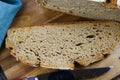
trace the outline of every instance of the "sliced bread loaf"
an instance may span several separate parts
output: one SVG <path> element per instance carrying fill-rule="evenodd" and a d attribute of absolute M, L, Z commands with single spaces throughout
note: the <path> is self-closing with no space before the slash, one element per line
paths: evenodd
<path fill-rule="evenodd" d="M 116 22 L 80 22 L 76 23 L 72 23 L 58 24 L 53 24 L 34 26 L 23 27 L 19 28 L 15 27 L 9 29 L 7 34 L 6 43 L 6 47 L 11 50 L 11 54 L 16 57 L 16 58 L 24 63 L 26 63 L 34 66 L 38 66 L 50 68 L 70 69 L 73 69 L 74 67 L 74 63 L 78 63 L 81 65 L 86 66 L 90 64 L 91 63 L 104 59 L 104 55 L 109 54 L 113 51 L 119 42 L 120 40 L 120 24 Z"/>
<path fill-rule="evenodd" d="M 38 4 L 40 4 L 47 8 L 63 12 L 74 15 L 82 17 L 83 17 L 99 20 L 109 20 L 120 21 L 120 9 L 116 8 L 117 9 L 109 8 L 104 6 L 100 3 L 92 1 L 86 0 L 36 0 Z"/>

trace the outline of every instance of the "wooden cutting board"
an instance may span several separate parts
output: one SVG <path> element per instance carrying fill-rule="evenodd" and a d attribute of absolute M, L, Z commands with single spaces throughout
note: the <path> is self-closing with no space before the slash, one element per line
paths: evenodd
<path fill-rule="evenodd" d="M 22 0 L 23 4 L 23 6 L 19 12 L 16 16 L 11 26 L 11 27 L 16 26 L 16 27 L 19 26 L 19 27 L 31 25 L 36 25 L 45 24 L 50 22 L 54 23 L 55 22 L 69 22 L 78 21 L 89 20 L 87 19 L 86 19 L 78 17 L 65 14 L 59 12 L 53 11 L 46 9 L 41 6 L 36 4 L 34 1 L 35 0 Z M 4 46 L 3 47 L 0 51 L 0 66 L 1 64 L 3 68 L 8 79 L 9 80 L 16 80 L 17 78 L 22 77 L 34 75 L 46 73 L 51 71 L 55 71 L 53 69 L 39 68 L 35 68 L 24 64 L 16 61 L 14 57 L 10 55 L 10 54 L 9 50 L 5 49 Z M 110 71 L 103 75 L 99 77 L 90 80 L 110 80 L 119 74 L 120 74 L 120 56 L 120 50 L 118 47 L 115 52 L 102 61 L 98 62 L 87 67 L 85 68 L 95 68 L 99 67 L 114 66 L 114 68 Z"/>

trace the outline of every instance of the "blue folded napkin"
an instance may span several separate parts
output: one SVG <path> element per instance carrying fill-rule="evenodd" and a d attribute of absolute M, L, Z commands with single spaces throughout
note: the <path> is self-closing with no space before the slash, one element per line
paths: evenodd
<path fill-rule="evenodd" d="M 13 19 L 20 8 L 22 4 L 20 0 L 0 0 L 0 48 L 1 46 L 1 45 L 5 37 L 7 31 L 11 24 Z"/>

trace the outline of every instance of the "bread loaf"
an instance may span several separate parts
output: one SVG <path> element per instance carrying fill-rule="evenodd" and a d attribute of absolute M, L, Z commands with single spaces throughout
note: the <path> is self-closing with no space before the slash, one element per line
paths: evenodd
<path fill-rule="evenodd" d="M 9 29 L 7 34 L 6 43 L 6 48 L 10 49 L 11 50 L 11 54 L 18 60 L 19 60 L 24 63 L 30 64 L 30 65 L 39 67 L 39 66 L 43 67 L 61 69 L 74 69 L 75 64 L 73 63 L 77 63 L 84 66 L 87 66 L 92 63 L 100 60 L 104 59 L 104 56 L 107 55 L 111 54 L 112 52 L 118 44 L 120 40 L 120 24 L 116 22 L 103 22 L 95 21 L 97 22 L 92 21 L 94 22 L 81 22 L 75 23 L 51 24 L 35 26 L 19 27 L 14 27 Z"/>
<path fill-rule="evenodd" d="M 74 15 L 87 18 L 98 20 L 107 20 L 120 21 L 120 9 L 117 8 L 115 9 L 103 6 L 102 3 L 94 2 L 95 1 L 83 0 L 36 0 L 38 4 L 40 4 L 47 8 L 55 10 L 62 12 L 66 12 L 65 13 Z M 106 6 L 108 5 L 106 4 L 105 4 Z"/>

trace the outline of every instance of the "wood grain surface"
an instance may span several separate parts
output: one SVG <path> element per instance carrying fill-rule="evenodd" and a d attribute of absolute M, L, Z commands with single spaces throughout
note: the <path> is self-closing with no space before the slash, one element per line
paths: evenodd
<path fill-rule="evenodd" d="M 22 0 L 23 4 L 22 8 L 16 16 L 11 26 L 12 27 L 18 27 L 35 25 L 45 24 L 50 22 L 54 23 L 57 22 L 68 22 L 81 21 L 88 20 L 90 19 L 86 19 L 74 16 L 69 15 L 54 11 L 46 9 L 41 6 L 36 4 L 34 1 L 35 0 Z M 46 73 L 51 71 L 55 71 L 53 69 L 39 68 L 32 67 L 28 65 L 26 65 L 18 61 L 12 56 L 10 54 L 9 50 L 5 49 L 5 47 L 3 47 L 0 51 L 0 64 L 3 68 L 8 79 L 9 80 L 16 80 L 20 77 L 24 77 L 29 76 L 40 74 Z M 88 67 L 84 67 L 87 68 L 96 68 L 100 67 L 113 66 L 113 69 L 110 71 L 101 76 L 90 80 L 110 80 L 119 74 L 120 74 L 120 58 L 119 60 L 120 54 L 120 49 L 118 48 L 109 56 L 105 59 L 99 62 L 93 64 Z"/>

